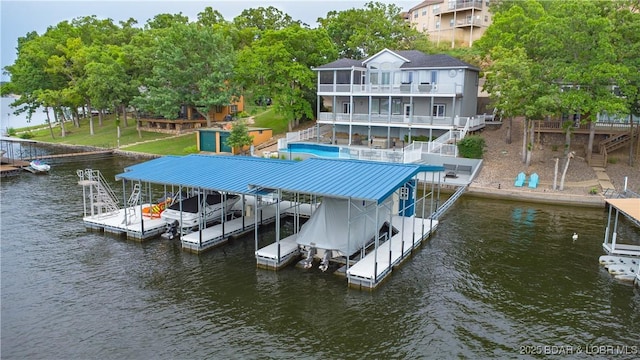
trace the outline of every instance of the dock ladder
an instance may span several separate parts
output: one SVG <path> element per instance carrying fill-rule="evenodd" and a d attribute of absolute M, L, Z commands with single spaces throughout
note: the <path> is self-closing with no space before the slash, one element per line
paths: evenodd
<path fill-rule="evenodd" d="M 130 196 L 127 202 L 127 206 L 125 209 L 125 218 L 122 223 L 126 221 L 130 223 L 135 218 L 137 214 L 135 210 L 135 206 L 138 205 L 141 193 L 141 187 L 139 183 L 135 183 Z"/>
<path fill-rule="evenodd" d="M 90 211 L 87 212 L 85 201 L 85 215 L 97 216 L 110 215 L 117 213 L 119 209 L 118 205 L 119 201 L 117 197 L 109 185 L 104 178 L 99 170 L 86 169 L 84 170 L 77 170 L 77 174 L 79 178 L 78 184 L 83 186 L 83 192 L 85 195 L 85 200 L 89 198 Z"/>

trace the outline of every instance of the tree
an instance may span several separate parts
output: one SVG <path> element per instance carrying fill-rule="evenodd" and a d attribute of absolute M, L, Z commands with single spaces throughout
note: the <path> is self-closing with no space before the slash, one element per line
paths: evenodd
<path fill-rule="evenodd" d="M 142 86 L 146 88 L 134 101 L 136 105 L 145 110 L 162 115 L 169 120 L 177 118 L 181 106 L 191 106 L 207 120 L 207 126 L 211 126 L 211 112 L 215 107 L 228 105 L 239 95 L 239 91 L 231 80 L 234 71 L 235 55 L 230 40 L 214 28 L 201 26 L 197 24 L 174 24 L 169 31 L 159 32 L 154 48 L 154 53 L 151 76 L 143 81 Z"/>
<path fill-rule="evenodd" d="M 251 145 L 253 142 L 253 136 L 248 134 L 248 129 L 244 121 L 239 121 L 234 123 L 232 127 L 231 132 L 227 140 L 227 145 L 235 149 L 242 151 L 244 147 Z"/>
<path fill-rule="evenodd" d="M 316 74 L 310 69 L 334 60 L 337 55 L 335 49 L 326 33 L 323 29 L 308 29 L 295 24 L 281 30 L 269 30 L 264 32 L 263 36 L 248 47 L 240 51 L 238 55 L 238 66 L 236 74 L 236 80 L 255 96 L 269 97 L 273 99 L 275 110 L 287 118 L 290 132 L 300 119 L 313 117 L 315 94 Z"/>
<path fill-rule="evenodd" d="M 393 4 L 386 4 L 378 2 L 370 2 L 365 4 L 364 8 L 354 8 L 342 11 L 329 11 L 325 18 L 318 18 L 321 29 L 325 29 L 338 51 L 340 57 L 359 59 L 368 57 L 386 48 L 400 50 L 409 49 L 416 38 L 422 36 L 406 22 L 402 16 L 402 9 Z"/>
<path fill-rule="evenodd" d="M 505 89 L 517 90 L 510 83 L 510 77 L 522 77 L 522 70 L 513 60 L 522 61 L 531 72 L 527 82 L 523 81 L 519 84 L 528 97 L 514 96 L 524 101 L 513 109 L 529 118 L 539 118 L 544 115 L 563 114 L 579 114 L 581 122 L 591 124 L 587 156 L 590 157 L 595 129 L 593 125 L 599 113 L 628 113 L 629 107 L 623 98 L 616 95 L 611 91 L 614 85 L 628 89 L 629 75 L 635 69 L 617 60 L 614 46 L 616 35 L 606 7 L 613 8 L 613 1 L 588 2 L 573 0 L 551 2 L 527 0 L 523 1 L 500 1 L 491 8 L 495 11 L 493 24 L 476 44 L 488 57 L 488 74 L 501 70 L 513 73 L 488 79 L 488 88 L 499 92 L 491 95 L 507 98 L 501 104 L 511 106 L 514 94 L 506 94 Z M 571 126 L 566 125 L 566 155 L 569 151 Z M 514 58 L 512 52 L 519 54 Z M 500 47 L 505 50 L 496 51 Z"/>

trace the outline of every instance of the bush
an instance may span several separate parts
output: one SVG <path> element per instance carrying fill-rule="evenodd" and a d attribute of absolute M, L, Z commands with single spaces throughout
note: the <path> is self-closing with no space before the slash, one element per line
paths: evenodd
<path fill-rule="evenodd" d="M 484 149 L 486 145 L 483 137 L 476 135 L 466 137 L 457 143 L 458 151 L 461 157 L 475 159 L 480 159 L 483 157 Z"/>
<path fill-rule="evenodd" d="M 613 157 L 609 157 L 607 160 L 608 163 L 611 164 L 616 164 L 618 161 L 618 159 Z"/>
<path fill-rule="evenodd" d="M 589 194 L 594 195 L 598 194 L 598 188 L 594 187 L 593 187 L 589 190 Z"/>
<path fill-rule="evenodd" d="M 21 134 L 20 135 L 19 137 L 23 139 L 30 139 L 34 137 L 34 135 L 30 132 L 26 132 Z"/>
<path fill-rule="evenodd" d="M 7 134 L 10 136 L 15 136 L 17 133 L 16 129 L 12 127 L 9 127 L 7 130 Z"/>
<path fill-rule="evenodd" d="M 193 154 L 198 153 L 197 146 L 198 145 L 194 145 L 186 147 L 183 149 L 184 153 L 189 154 Z"/>

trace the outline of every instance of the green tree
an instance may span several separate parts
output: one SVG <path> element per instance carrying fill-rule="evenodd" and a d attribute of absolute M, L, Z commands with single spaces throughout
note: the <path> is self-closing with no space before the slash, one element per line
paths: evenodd
<path fill-rule="evenodd" d="M 192 107 L 207 120 L 207 126 L 211 126 L 211 111 L 217 106 L 229 105 L 240 93 L 231 80 L 234 71 L 235 55 L 229 38 L 213 28 L 201 26 L 197 24 L 174 24 L 169 31 L 161 32 L 154 45 L 154 52 L 151 76 L 142 81 L 143 91 L 133 102 L 144 110 L 163 115 L 167 119 L 176 119 L 182 105 Z"/>
<path fill-rule="evenodd" d="M 323 29 L 308 29 L 295 24 L 281 30 L 269 30 L 264 33 L 261 39 L 256 40 L 252 45 L 240 51 L 238 57 L 238 68 L 236 74 L 236 80 L 249 92 L 256 96 L 264 96 L 273 98 L 275 110 L 287 118 L 290 132 L 302 118 L 312 118 L 315 100 L 315 92 L 316 76 L 311 68 L 334 60 L 337 55 L 335 49 L 326 33 Z"/>
<path fill-rule="evenodd" d="M 245 147 L 250 146 L 253 142 L 253 136 L 249 135 L 248 128 L 244 122 L 245 121 L 236 121 L 232 127 L 231 132 L 227 140 L 227 145 L 242 152 Z"/>
<path fill-rule="evenodd" d="M 406 22 L 402 16 L 402 9 L 393 4 L 386 4 L 378 2 L 370 2 L 365 4 L 364 8 L 354 8 L 342 11 L 329 11 L 325 18 L 317 18 L 321 28 L 325 29 L 337 49 L 340 56 L 345 58 L 360 59 L 370 56 L 386 48 L 402 50 L 411 48 L 416 38 L 422 36 Z"/>

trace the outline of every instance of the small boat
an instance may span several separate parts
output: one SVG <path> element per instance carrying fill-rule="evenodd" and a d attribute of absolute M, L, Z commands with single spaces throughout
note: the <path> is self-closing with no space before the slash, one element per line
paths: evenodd
<path fill-rule="evenodd" d="M 162 211 L 160 218 L 169 224 L 177 221 L 181 228 L 188 232 L 197 230 L 201 221 L 206 224 L 221 220 L 223 212 L 229 213 L 234 204 L 240 200 L 240 195 L 228 195 L 224 196 L 217 192 L 205 195 L 196 195 L 174 203 Z"/>
<path fill-rule="evenodd" d="M 34 170 L 35 173 L 46 173 L 50 171 L 50 165 L 36 159 L 36 160 L 31 161 L 29 164 L 30 168 Z"/>

